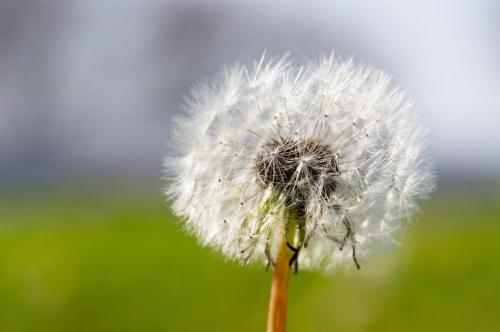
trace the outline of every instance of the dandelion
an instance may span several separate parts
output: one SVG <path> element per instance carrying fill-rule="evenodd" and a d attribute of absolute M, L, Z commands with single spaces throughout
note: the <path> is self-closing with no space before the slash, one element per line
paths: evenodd
<path fill-rule="evenodd" d="M 264 56 L 251 69 L 238 65 L 224 71 L 216 81 L 199 85 L 187 100 L 187 114 L 177 120 L 173 146 L 175 151 L 165 162 L 166 176 L 170 182 L 167 194 L 172 201 L 174 211 L 184 219 L 187 230 L 197 236 L 202 244 L 218 249 L 226 256 L 242 263 L 261 262 L 274 269 L 267 331 L 284 331 L 289 277 L 291 272 L 306 269 L 332 270 L 338 268 L 360 268 L 372 253 L 395 242 L 394 237 L 401 225 L 410 219 L 417 208 L 417 200 L 432 192 L 434 180 L 428 157 L 426 133 L 414 111 L 412 103 L 401 90 L 391 84 L 389 76 L 382 71 L 332 54 L 317 61 L 298 65 L 285 58 L 269 59 Z"/>

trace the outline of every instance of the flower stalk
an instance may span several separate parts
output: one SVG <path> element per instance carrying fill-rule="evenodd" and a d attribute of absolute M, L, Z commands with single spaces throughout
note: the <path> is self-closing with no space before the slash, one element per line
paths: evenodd
<path fill-rule="evenodd" d="M 293 209 L 288 209 L 285 230 L 278 251 L 273 272 L 267 326 L 267 332 L 284 332 L 286 329 L 286 325 L 288 298 L 288 293 L 291 271 L 290 260 L 292 259 L 293 253 L 288 246 L 288 243 L 293 243 L 297 221 L 296 211 Z"/>

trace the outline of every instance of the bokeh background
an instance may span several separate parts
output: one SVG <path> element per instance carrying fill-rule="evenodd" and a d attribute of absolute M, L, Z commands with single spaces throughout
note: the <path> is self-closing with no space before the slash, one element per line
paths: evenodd
<path fill-rule="evenodd" d="M 265 326 L 270 277 L 260 265 L 243 268 L 196 244 L 196 239 L 186 235 L 162 198 L 161 161 L 169 147 L 168 134 L 173 116 L 179 111 L 183 96 L 195 82 L 212 77 L 226 64 L 239 63 L 250 64 L 266 50 L 272 54 L 291 53 L 291 57 L 299 60 L 335 50 L 387 69 L 416 101 L 420 113 L 430 129 L 440 189 L 423 206 L 417 223 L 408 227 L 401 248 L 377 257 L 357 273 L 325 275 L 303 271 L 292 280 L 288 331 L 500 331 L 500 2 L 493 0 L 467 1 L 279 1 L 55 0 L 0 0 L 0 332 L 35 331 L 263 331 Z"/>

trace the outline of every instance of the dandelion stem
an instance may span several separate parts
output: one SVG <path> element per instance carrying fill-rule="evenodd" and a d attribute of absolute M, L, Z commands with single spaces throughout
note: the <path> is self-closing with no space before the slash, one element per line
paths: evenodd
<path fill-rule="evenodd" d="M 286 328 L 286 323 L 288 296 L 288 292 L 291 269 L 289 263 L 293 253 L 288 247 L 286 243 L 293 243 L 297 220 L 295 209 L 287 209 L 287 225 L 285 226 L 284 235 L 280 244 L 278 251 L 272 278 L 272 282 L 269 306 L 267 329 L 267 332 L 284 332 Z"/>

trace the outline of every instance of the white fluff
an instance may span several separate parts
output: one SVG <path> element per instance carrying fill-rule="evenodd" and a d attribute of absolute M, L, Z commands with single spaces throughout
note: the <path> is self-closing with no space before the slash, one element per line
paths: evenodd
<path fill-rule="evenodd" d="M 426 133 L 414 111 L 412 103 L 401 90 L 391 84 L 389 75 L 380 70 L 332 55 L 299 67 L 285 58 L 275 60 L 264 57 L 251 69 L 238 65 L 224 71 L 216 81 L 198 86 L 187 100 L 187 114 L 177 120 L 175 131 L 170 144 L 175 152 L 165 160 L 165 173 L 169 183 L 166 194 L 172 200 L 175 213 L 182 217 L 188 231 L 195 234 L 203 244 L 219 249 L 228 257 L 242 262 L 265 261 L 266 246 L 275 255 L 278 242 L 283 238 L 284 211 L 298 193 L 305 208 L 305 224 L 302 238 L 297 234 L 293 245 L 300 246 L 305 240 L 309 245 L 301 249 L 298 260 L 301 268 L 329 269 L 354 266 L 352 258 L 354 249 L 362 265 L 369 253 L 394 242 L 394 235 L 402 223 L 408 220 L 417 208 L 417 200 L 426 196 L 434 187 L 434 177 L 428 159 Z M 263 184 L 256 169 L 257 160 L 268 143 L 286 136 L 293 142 L 315 141 L 328 148 L 335 156 L 339 172 L 332 175 L 336 187 L 325 196 L 322 179 L 326 171 L 319 167 L 318 176 L 304 174 L 284 192 L 278 193 L 275 186 Z"/>

